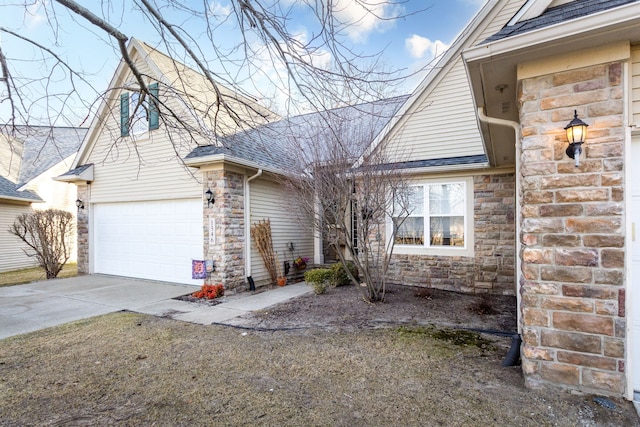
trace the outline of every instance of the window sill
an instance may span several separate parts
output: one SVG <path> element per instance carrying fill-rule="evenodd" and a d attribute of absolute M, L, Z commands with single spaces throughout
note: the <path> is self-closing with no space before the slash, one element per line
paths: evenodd
<path fill-rule="evenodd" d="M 467 248 L 459 246 L 441 247 L 422 247 L 394 244 L 393 254 L 402 255 L 412 255 L 435 256 L 461 256 L 470 257 L 474 256 L 473 248 Z"/>

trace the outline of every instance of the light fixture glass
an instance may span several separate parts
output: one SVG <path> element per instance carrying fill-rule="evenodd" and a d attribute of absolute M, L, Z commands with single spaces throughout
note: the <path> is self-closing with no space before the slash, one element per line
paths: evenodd
<path fill-rule="evenodd" d="M 566 150 L 566 154 L 571 158 L 575 159 L 575 166 L 579 167 L 579 157 L 582 152 L 581 145 L 585 142 L 587 134 L 587 124 L 578 118 L 577 110 L 574 110 L 574 117 L 571 121 L 565 128 L 567 140 L 569 144 Z"/>
<path fill-rule="evenodd" d="M 82 201 L 83 200 L 77 199 L 75 203 L 78 209 L 84 209 L 84 205 Z"/>

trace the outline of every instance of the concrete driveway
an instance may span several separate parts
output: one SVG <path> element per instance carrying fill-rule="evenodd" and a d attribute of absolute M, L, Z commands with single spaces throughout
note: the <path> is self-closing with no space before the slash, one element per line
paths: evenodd
<path fill-rule="evenodd" d="M 125 310 L 166 317 L 201 324 L 219 323 L 255 310 L 260 310 L 312 291 L 304 282 L 255 294 L 241 293 L 229 297 L 225 296 L 218 305 L 212 306 L 171 299 L 179 296 L 191 293 L 198 289 L 194 286 L 110 276 L 94 275 L 85 275 L 72 278 L 37 282 L 23 285 L 0 287 L 0 339 L 103 314 Z"/>
<path fill-rule="evenodd" d="M 141 280 L 111 276 L 85 275 L 72 278 L 37 282 L 27 284 L 0 288 L 0 339 L 11 336 L 94 316 L 122 310 L 138 311 L 145 306 L 192 292 L 198 288 L 193 286 Z"/>

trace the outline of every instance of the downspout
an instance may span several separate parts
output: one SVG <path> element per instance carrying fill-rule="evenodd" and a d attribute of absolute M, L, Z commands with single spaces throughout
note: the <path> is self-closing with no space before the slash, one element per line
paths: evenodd
<path fill-rule="evenodd" d="M 247 278 L 251 277 L 252 272 L 251 269 L 251 255 L 250 232 L 250 226 L 251 228 L 250 220 L 251 216 L 250 209 L 250 181 L 251 181 L 259 177 L 263 174 L 263 169 L 259 168 L 257 173 L 249 177 L 245 181 L 245 186 L 244 209 L 245 231 L 245 272 Z"/>
<path fill-rule="evenodd" d="M 514 131 L 515 135 L 515 147 L 516 151 L 515 162 L 515 184 L 516 192 L 515 196 L 516 210 L 516 225 L 515 223 L 516 237 L 515 247 L 516 251 L 516 280 L 517 320 L 517 333 L 512 338 L 511 348 L 501 366 L 512 366 L 518 363 L 520 358 L 521 334 L 522 330 L 521 319 L 521 277 L 522 279 L 521 266 L 520 222 L 521 214 L 521 181 L 520 164 L 521 136 L 520 124 L 514 121 L 490 117 L 485 114 L 483 107 L 477 107 L 478 117 L 481 122 L 494 125 L 511 127 Z"/>

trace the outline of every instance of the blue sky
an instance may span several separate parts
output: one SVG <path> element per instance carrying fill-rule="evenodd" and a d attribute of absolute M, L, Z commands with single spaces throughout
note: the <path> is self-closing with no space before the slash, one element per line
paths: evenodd
<path fill-rule="evenodd" d="M 345 24 L 343 41 L 356 51 L 368 55 L 382 51 L 382 62 L 389 68 L 415 71 L 424 67 L 437 55 L 442 53 L 483 4 L 485 0 L 415 0 L 399 1 L 394 5 L 379 5 L 373 14 L 367 13 L 353 0 L 337 0 L 337 15 Z M 41 44 L 55 51 L 58 55 L 86 72 L 86 77 L 96 91 L 105 90 L 119 61 L 115 43 L 81 18 L 75 16 L 50 0 L 39 0 L 27 9 L 20 0 L 9 0 L 0 17 L 0 26 L 36 40 Z M 44 109 L 67 109 L 76 111 L 74 115 L 68 115 L 64 124 L 77 125 L 83 118 L 83 102 L 71 99 L 63 99 L 69 74 L 63 67 L 57 66 L 14 36 L 6 33 L 0 33 L 0 46 L 10 61 L 14 76 L 31 83 L 24 89 L 31 99 L 39 99 L 43 90 L 60 87 L 58 97 L 49 99 L 49 104 L 43 106 L 43 101 L 29 110 L 29 119 L 43 121 Z M 104 17 L 111 24 L 126 34 L 154 45 L 158 43 L 157 32 L 140 15 L 129 0 L 114 0 L 107 9 L 104 2 L 84 2 L 93 13 Z M 280 0 L 279 5 L 289 12 L 288 28 L 302 40 L 310 40 L 317 29 L 308 9 L 296 5 L 296 0 Z M 209 0 L 209 9 L 220 25 L 217 41 L 230 46 L 237 40 L 237 28 L 230 22 L 225 23 L 224 18 L 230 11 L 228 0 Z M 167 13 L 167 18 L 189 29 L 189 34 L 195 38 L 202 37 L 201 25 L 178 11 Z M 243 80 L 253 79 L 252 88 L 244 88 L 250 92 L 254 89 L 267 93 L 268 79 L 261 79 L 254 73 L 250 76 L 244 76 Z M 423 73 L 407 80 L 399 91 L 405 93 L 411 91 L 419 82 Z M 8 112 L 3 87 L 0 91 L 0 121 L 6 121 Z M 201 8 L 201 0 L 185 0 L 183 4 Z M 318 59 L 330 61 L 330 53 L 321 51 Z M 91 98 L 91 90 L 83 88 L 84 102 Z M 265 76 L 278 70 L 262 70 Z M 397 20 L 386 19 L 401 15 L 405 16 Z M 33 77 L 45 77 L 34 83 Z M 84 85 L 75 78 L 77 86 Z M 219 66 L 213 63 L 212 68 Z"/>

